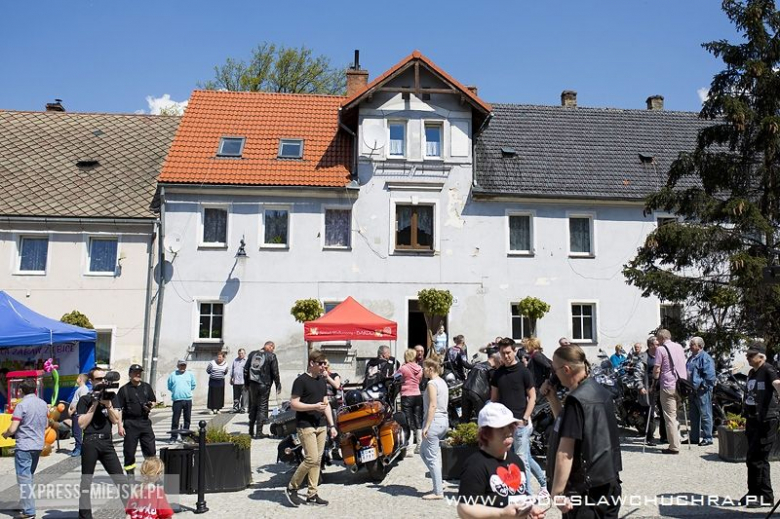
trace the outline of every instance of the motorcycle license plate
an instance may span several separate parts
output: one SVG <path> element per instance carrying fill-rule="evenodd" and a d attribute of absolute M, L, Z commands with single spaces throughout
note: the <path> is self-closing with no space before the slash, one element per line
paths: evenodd
<path fill-rule="evenodd" d="M 462 415 L 462 411 L 461 407 L 456 407 L 456 413 L 458 417 L 461 417 Z"/>
<path fill-rule="evenodd" d="M 376 460 L 376 450 L 372 447 L 367 448 L 359 450 L 359 459 L 360 463 L 365 463 Z"/>

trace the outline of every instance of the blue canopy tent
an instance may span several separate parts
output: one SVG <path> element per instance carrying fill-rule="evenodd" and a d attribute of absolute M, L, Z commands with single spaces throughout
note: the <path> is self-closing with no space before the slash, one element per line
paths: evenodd
<path fill-rule="evenodd" d="M 14 348 L 24 354 L 37 351 L 28 347 L 52 346 L 51 350 L 44 348 L 39 348 L 39 354 L 45 358 L 58 356 L 56 345 L 75 344 L 78 350 L 78 367 L 74 361 L 70 368 L 63 371 L 63 366 L 60 367 L 60 374 L 66 376 L 74 376 L 79 372 L 87 370 L 95 365 L 95 343 L 98 332 L 68 324 L 41 315 L 28 308 L 10 296 L 4 291 L 0 291 L 0 348 L 7 352 L 9 348 Z M 60 391 L 61 397 L 66 397 L 73 389 L 65 387 Z"/>

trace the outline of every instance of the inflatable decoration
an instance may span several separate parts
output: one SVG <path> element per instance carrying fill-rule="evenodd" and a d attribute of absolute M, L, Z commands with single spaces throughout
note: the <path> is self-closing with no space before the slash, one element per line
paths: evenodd
<path fill-rule="evenodd" d="M 51 445 L 55 442 L 57 438 L 57 434 L 55 430 L 48 426 L 45 432 L 45 444 L 47 445 Z"/>
<path fill-rule="evenodd" d="M 44 366 L 44 371 L 52 375 L 54 385 L 51 399 L 50 404 L 53 408 L 57 403 L 58 396 L 59 390 L 59 379 L 58 368 L 59 366 L 53 363 L 53 359 L 51 357 L 45 361 Z"/>

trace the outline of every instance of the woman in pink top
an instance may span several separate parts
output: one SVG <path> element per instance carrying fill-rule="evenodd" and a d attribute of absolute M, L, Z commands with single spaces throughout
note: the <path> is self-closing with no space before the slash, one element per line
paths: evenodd
<path fill-rule="evenodd" d="M 416 446 L 414 452 L 419 453 L 421 437 L 421 431 L 423 411 L 423 400 L 420 389 L 420 385 L 423 369 L 416 361 L 416 353 L 415 349 L 407 349 L 404 355 L 405 364 L 398 371 L 402 375 L 401 396 L 401 402 L 402 410 L 406 417 L 407 423 L 410 431 L 414 429 L 414 434 Z"/>

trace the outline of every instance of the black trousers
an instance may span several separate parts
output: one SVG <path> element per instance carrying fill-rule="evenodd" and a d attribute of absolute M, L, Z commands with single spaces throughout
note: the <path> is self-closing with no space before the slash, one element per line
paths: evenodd
<path fill-rule="evenodd" d="M 190 429 L 191 420 L 192 400 L 178 400 L 173 402 L 173 412 L 171 429 L 175 430 L 179 429 L 179 423 L 183 413 L 183 429 Z M 172 433 L 170 438 L 175 441 L 179 435 Z"/>
<path fill-rule="evenodd" d="M 123 495 L 126 495 L 127 481 L 124 476 L 122 468 L 110 437 L 99 438 L 95 435 L 84 434 L 82 442 L 81 463 L 81 479 L 79 503 L 79 519 L 92 519 L 90 487 L 98 460 Z"/>
<path fill-rule="evenodd" d="M 423 400 L 422 395 L 418 395 L 414 396 L 401 396 L 401 408 L 406 418 L 407 422 L 408 428 L 412 433 L 417 430 L 422 429 L 423 409 Z"/>
<path fill-rule="evenodd" d="M 235 384 L 231 387 L 233 387 L 233 410 L 239 410 L 245 408 L 244 395 L 243 393 L 244 389 L 244 384 Z"/>
<path fill-rule="evenodd" d="M 610 483 L 589 489 L 586 495 L 574 497 L 581 497 L 583 501 L 582 506 L 576 506 L 569 512 L 562 514 L 562 519 L 618 519 L 620 508 L 620 503 L 618 500 L 622 493 L 620 482 L 616 480 Z M 586 505 L 585 498 L 591 505 Z"/>
<path fill-rule="evenodd" d="M 462 392 L 462 423 L 466 423 L 472 420 L 472 417 L 477 417 L 479 413 L 485 405 L 485 400 L 472 391 L 465 389 Z"/>
<path fill-rule="evenodd" d="M 777 435 L 778 419 L 759 420 L 758 418 L 747 418 L 746 423 L 746 433 L 748 445 L 746 464 L 748 473 L 748 495 L 753 496 L 765 501 L 774 502 L 774 496 L 771 483 L 770 468 L 768 459 L 773 444 Z"/>
<path fill-rule="evenodd" d="M 133 474 L 136 464 L 135 454 L 139 441 L 144 458 L 154 457 L 156 455 L 155 436 L 152 427 L 151 419 L 145 418 L 124 418 L 124 424 L 125 434 L 123 446 L 124 466 L 124 470 L 129 474 Z"/>
<path fill-rule="evenodd" d="M 249 385 L 249 430 L 251 435 L 254 431 L 256 422 L 259 422 L 260 428 L 268 421 L 268 406 L 271 389 L 271 386 L 265 386 L 261 384 L 250 382 Z"/>

